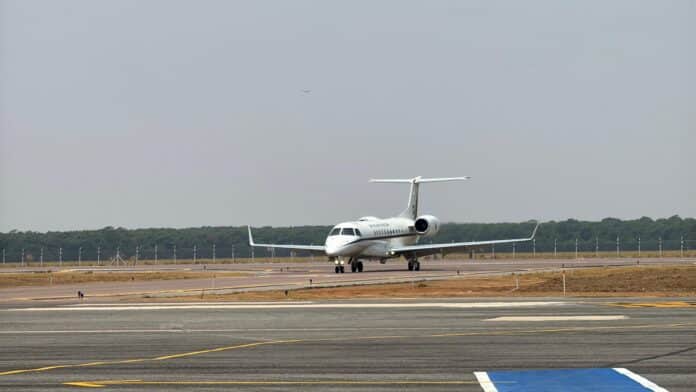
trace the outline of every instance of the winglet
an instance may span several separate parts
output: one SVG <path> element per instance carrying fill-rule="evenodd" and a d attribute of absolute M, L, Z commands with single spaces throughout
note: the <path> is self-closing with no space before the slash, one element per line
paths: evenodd
<path fill-rule="evenodd" d="M 253 240 L 251 229 L 250 225 L 248 225 L 248 236 L 249 244 L 250 246 L 254 246 L 255 244 Z"/>
<path fill-rule="evenodd" d="M 534 229 L 530 238 L 530 239 L 534 239 L 535 236 L 538 228 L 540 224 L 541 223 L 537 221 L 536 225 Z"/>

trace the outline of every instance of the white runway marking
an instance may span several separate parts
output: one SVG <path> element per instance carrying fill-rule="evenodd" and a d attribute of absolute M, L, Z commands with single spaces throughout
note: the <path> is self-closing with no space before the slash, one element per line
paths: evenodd
<path fill-rule="evenodd" d="M 31 311 L 107 311 L 130 310 L 184 310 L 207 309 L 247 310 L 258 309 L 281 309 L 306 308 L 329 309 L 352 308 L 364 309 L 375 308 L 450 308 L 463 309 L 486 308 L 508 308 L 527 307 L 560 306 L 566 304 L 562 302 L 539 302 L 496 302 L 462 303 L 450 302 L 436 303 L 432 302 L 412 303 L 293 303 L 271 304 L 187 304 L 165 305 L 161 304 L 133 305 L 91 306 L 46 307 L 6 309 L 3 311 L 16 311 L 20 312 Z"/>
<path fill-rule="evenodd" d="M 482 388 L 484 392 L 498 392 L 498 391 L 494 384 L 490 379 L 487 373 L 488 372 L 474 372 L 474 374 L 477 380 Z"/>
<path fill-rule="evenodd" d="M 236 301 L 232 302 L 196 302 L 188 304 L 190 305 L 250 305 L 248 304 L 258 305 L 292 304 L 306 304 L 315 303 L 312 301 L 295 301 L 291 302 L 285 301 L 265 301 L 253 302 Z M 155 303 L 151 302 L 149 303 L 98 303 L 94 304 L 84 303 L 64 305 L 70 307 L 77 307 L 81 308 L 88 307 L 96 307 L 109 306 L 113 307 L 126 306 L 176 306 L 187 305 L 180 303 Z"/>
<path fill-rule="evenodd" d="M 666 389 L 661 387 L 647 379 L 635 373 L 634 373 L 627 369 L 623 368 L 612 368 L 617 372 L 621 374 L 626 376 L 635 381 L 644 387 L 655 392 L 670 392 Z"/>
<path fill-rule="evenodd" d="M 585 315 L 581 316 L 505 316 L 488 319 L 484 321 L 512 321 L 531 322 L 554 321 L 600 321 L 621 320 L 628 319 L 628 317 L 623 315 Z"/>

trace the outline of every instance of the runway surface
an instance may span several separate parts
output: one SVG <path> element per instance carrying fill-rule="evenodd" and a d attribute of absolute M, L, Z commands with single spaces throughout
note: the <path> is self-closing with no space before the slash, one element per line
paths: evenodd
<path fill-rule="evenodd" d="M 198 279 L 71 284 L 33 287 L 17 287 L 0 289 L 0 303 L 47 301 L 74 299 L 78 290 L 84 291 L 89 300 L 114 300 L 110 297 L 130 295 L 149 296 L 198 295 L 203 289 L 207 293 L 224 293 L 257 290 L 280 290 L 310 287 L 328 287 L 359 284 L 407 282 L 419 280 L 446 279 L 459 276 L 491 275 L 510 273 L 601 266 L 635 265 L 639 261 L 642 265 L 669 264 L 695 264 L 696 259 L 665 258 L 661 259 L 582 259 L 572 260 L 564 259 L 552 260 L 546 259 L 492 260 L 488 259 L 460 260 L 423 260 L 421 272 L 409 272 L 403 259 L 383 265 L 376 262 L 366 263 L 365 272 L 337 274 L 333 273 L 333 265 L 325 261 L 301 263 L 278 263 L 187 265 L 141 265 L 134 267 L 77 267 L 51 268 L 54 272 L 62 270 L 105 272 L 112 271 L 166 271 L 170 270 L 213 271 L 240 272 L 245 276 Z M 31 266 L 31 268 L 1 268 L 0 272 L 35 271 L 47 270 Z"/>
<path fill-rule="evenodd" d="M 611 368 L 623 368 L 670 391 L 693 391 L 696 384 L 696 301 L 688 298 L 662 299 L 610 299 L 576 300 L 525 298 L 520 299 L 382 300 L 364 301 L 192 304 L 101 304 L 65 305 L 1 304 L 0 313 L 0 390 L 65 390 L 101 387 L 107 390 L 220 390 L 224 389 L 266 391 L 289 390 L 344 391 L 405 390 L 484 391 L 474 372 L 485 372 L 493 380 L 501 380 L 500 392 L 531 379 L 527 375 L 500 371 L 535 369 L 571 369 L 604 368 L 564 374 L 580 377 L 594 371 L 588 380 L 628 381 Z M 556 377 L 536 372 L 544 386 L 560 380 Z M 592 388 L 593 392 L 610 389 Z"/>

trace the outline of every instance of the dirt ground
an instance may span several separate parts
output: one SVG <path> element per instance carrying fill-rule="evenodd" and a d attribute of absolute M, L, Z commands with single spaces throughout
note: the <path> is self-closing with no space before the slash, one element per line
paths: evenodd
<path fill-rule="evenodd" d="M 401 284 L 388 284 L 326 288 L 304 289 L 286 291 L 269 291 L 251 292 L 223 295 L 209 295 L 190 297 L 178 297 L 175 301 L 200 301 L 203 297 L 206 301 L 253 300 L 281 300 L 285 299 L 300 300 L 326 299 L 379 298 L 424 298 L 506 296 L 563 296 L 563 276 L 565 272 L 566 296 L 662 296 L 696 297 L 696 266 L 645 266 L 643 267 L 609 267 L 568 270 L 564 272 L 549 272 L 479 278 L 462 278 Z M 173 301 L 171 297 L 162 301 Z"/>
<path fill-rule="evenodd" d="M 148 281 L 161 280 L 188 279 L 237 276 L 243 276 L 246 274 L 234 272 L 203 272 L 189 271 L 137 272 L 101 272 L 83 271 L 79 272 L 69 271 L 64 272 L 42 272 L 14 273 L 0 274 L 0 288 L 16 287 L 23 286 L 45 286 L 55 284 L 64 284 L 98 282 Z"/>

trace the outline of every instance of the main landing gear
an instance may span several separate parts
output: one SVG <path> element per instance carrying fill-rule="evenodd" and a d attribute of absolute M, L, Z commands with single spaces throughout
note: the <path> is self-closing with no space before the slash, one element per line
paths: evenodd
<path fill-rule="evenodd" d="M 362 261 L 357 260 L 353 260 L 350 264 L 351 264 L 351 271 L 354 272 L 362 272 L 363 270 L 363 265 Z"/>
<path fill-rule="evenodd" d="M 413 259 L 408 261 L 408 270 L 411 271 L 419 271 L 420 269 L 420 263 L 417 259 Z"/>

